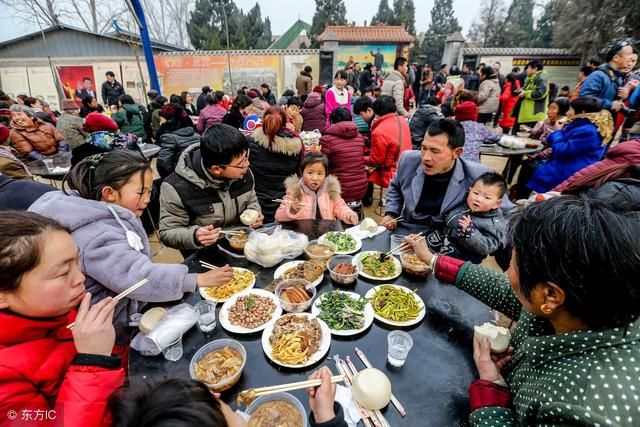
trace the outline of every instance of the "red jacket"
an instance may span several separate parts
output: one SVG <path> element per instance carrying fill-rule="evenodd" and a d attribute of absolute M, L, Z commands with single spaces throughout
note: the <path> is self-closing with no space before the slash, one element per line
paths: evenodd
<path fill-rule="evenodd" d="M 346 121 L 330 125 L 324 132 L 320 140 L 321 150 L 329 159 L 329 174 L 337 176 L 342 188 L 342 198 L 347 202 L 362 200 L 366 192 L 368 183 L 366 171 L 364 165 L 364 140 L 355 123 L 350 121 Z"/>
<path fill-rule="evenodd" d="M 78 358 L 74 361 L 77 354 L 71 332 L 65 327 L 75 319 L 76 311 L 56 318 L 42 319 L 26 318 L 0 309 L 0 425 L 87 427 L 107 425 L 105 417 L 108 398 L 124 381 L 124 372 L 122 368 L 108 368 L 85 364 Z M 17 417 L 14 421 L 7 419 L 12 416 L 12 411 L 16 411 Z M 30 415 L 31 419 L 22 420 L 24 414 Z M 50 420 L 45 419 L 48 413 Z M 45 415 L 38 411 L 45 411 Z"/>
<path fill-rule="evenodd" d="M 389 185 L 397 167 L 397 163 L 401 153 L 406 150 L 412 149 L 410 130 L 407 122 L 403 117 L 399 116 L 395 113 L 390 113 L 375 120 L 371 128 L 371 151 L 370 156 L 366 156 L 364 160 L 365 165 L 375 167 L 375 171 L 369 176 L 369 181 L 382 187 L 387 188 Z M 398 149 L 398 141 L 401 141 L 400 149 Z"/>
<path fill-rule="evenodd" d="M 511 82 L 506 82 L 503 88 L 502 94 L 500 95 L 501 113 L 500 119 L 498 121 L 499 126 L 506 128 L 511 128 L 515 125 L 516 121 L 516 117 L 511 117 L 512 112 L 519 98 L 519 95 L 512 95 L 512 86 Z M 516 79 L 516 89 L 520 89 L 520 82 Z"/>

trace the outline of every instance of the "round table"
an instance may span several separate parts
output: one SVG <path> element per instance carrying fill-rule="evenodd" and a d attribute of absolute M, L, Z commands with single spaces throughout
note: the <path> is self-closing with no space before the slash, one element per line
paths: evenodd
<path fill-rule="evenodd" d="M 55 181 L 60 180 L 68 173 L 71 166 L 71 162 L 72 152 L 60 152 L 51 156 L 47 156 L 42 159 L 32 161 L 26 164 L 27 167 L 32 174 L 48 180 L 55 186 Z M 49 169 L 44 163 L 44 159 L 51 159 L 53 164 L 53 169 Z M 56 171 L 55 168 L 62 168 Z"/>
<path fill-rule="evenodd" d="M 539 145 L 536 147 L 527 147 L 519 149 L 515 149 L 504 147 L 498 144 L 488 145 L 484 145 L 480 147 L 480 157 L 484 155 L 502 157 L 507 157 L 507 162 L 503 170 L 502 175 L 505 179 L 507 183 L 510 183 L 517 168 L 522 162 L 518 160 L 516 164 L 512 165 L 514 158 L 520 158 L 524 155 L 537 153 L 545 147 L 537 140 L 508 135 L 502 135 L 503 138 L 517 139 L 526 143 L 530 141 Z"/>
<path fill-rule="evenodd" d="M 491 320 L 488 307 L 452 285 L 441 283 L 431 275 L 426 278 L 411 278 L 403 274 L 393 282 L 416 290 L 426 304 L 426 317 L 419 325 L 404 329 L 412 335 L 414 345 L 403 368 L 393 368 L 387 364 L 387 333 L 394 328 L 387 327 L 375 321 L 368 330 L 357 336 L 345 337 L 332 336 L 331 347 L 325 359 L 312 367 L 301 369 L 287 369 L 272 363 L 261 348 L 261 332 L 251 335 L 236 335 L 223 330 L 219 323 L 212 333 L 205 335 L 195 326 L 183 336 L 184 355 L 178 362 L 169 362 L 162 356 L 144 357 L 132 349 L 129 360 L 129 373 L 133 384 L 141 378 L 189 377 L 189 362 L 197 350 L 209 341 L 229 337 L 240 341 L 247 350 L 247 363 L 239 382 L 221 396 L 225 402 L 233 402 L 238 392 L 249 388 L 280 384 L 303 380 L 314 370 L 323 365 L 329 366 L 336 375 L 338 371 L 330 358 L 336 354 L 350 357 L 358 370 L 365 368 L 353 350 L 356 346 L 364 352 L 373 366 L 381 370 L 389 377 L 395 395 L 403 405 L 407 413 L 403 418 L 391 403 L 381 411 L 392 426 L 404 425 L 409 426 L 425 425 L 442 426 L 464 425 L 468 423 L 468 386 L 477 375 L 472 356 L 473 326 Z M 227 263 L 252 270 L 256 275 L 256 288 L 263 288 L 271 282 L 276 267 L 263 268 L 244 259 L 234 259 L 215 249 L 200 250 L 185 261 L 191 272 L 201 272 L 200 259 L 219 266 Z M 313 240 L 328 231 L 343 229 L 341 223 L 336 221 L 304 220 L 282 224 L 284 228 L 301 232 Z M 362 250 L 389 250 L 389 231 L 375 237 L 364 240 Z M 359 278 L 355 287 L 349 289 L 362 295 L 379 283 Z M 318 295 L 336 289 L 346 289 L 334 286 L 327 273 L 318 288 Z M 309 411 L 307 395 L 304 389 L 292 392 Z M 202 298 L 196 293 L 186 296 L 185 301 L 194 304 Z"/>

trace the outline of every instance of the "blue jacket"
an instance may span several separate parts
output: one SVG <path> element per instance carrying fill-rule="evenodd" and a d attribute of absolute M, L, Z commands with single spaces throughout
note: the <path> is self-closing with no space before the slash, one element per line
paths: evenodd
<path fill-rule="evenodd" d="M 422 224 L 427 225 L 439 222 L 444 230 L 446 215 L 450 212 L 466 203 L 466 196 L 467 192 L 477 177 L 491 170 L 488 166 L 458 158 L 441 207 L 440 214 L 433 218 L 416 213 L 415 209 L 421 195 L 425 175 L 422 164 L 421 152 L 414 150 L 407 150 L 401 156 L 397 170 L 388 188 L 386 202 L 386 213 L 396 216 L 401 215 L 404 219 L 403 224 L 408 226 L 412 224 Z M 501 209 L 505 215 L 515 211 L 515 207 L 505 194 Z"/>
<path fill-rule="evenodd" d="M 622 78 L 622 74 L 617 71 L 612 69 L 607 63 L 590 74 L 584 81 L 580 89 L 579 96 L 593 96 L 599 99 L 604 109 L 611 109 L 611 105 L 617 93 L 617 89 L 623 85 Z"/>
<path fill-rule="evenodd" d="M 549 191 L 581 169 L 602 159 L 606 147 L 602 143 L 602 137 L 598 131 L 597 127 L 586 118 L 582 118 L 569 123 L 563 129 L 550 133 L 546 140 L 552 149 L 551 158 L 542 165 L 535 173 L 528 184 L 529 188 L 540 193 Z"/>

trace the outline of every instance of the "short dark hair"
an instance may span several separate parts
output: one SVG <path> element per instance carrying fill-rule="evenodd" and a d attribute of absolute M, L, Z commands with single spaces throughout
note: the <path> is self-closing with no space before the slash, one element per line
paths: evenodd
<path fill-rule="evenodd" d="M 205 99 L 206 104 L 209 105 L 214 105 L 218 103 L 218 100 L 216 96 L 214 95 L 207 95 Z"/>
<path fill-rule="evenodd" d="M 302 102 L 300 98 L 296 96 L 290 96 L 287 100 L 286 105 L 289 106 L 293 105 L 297 106 L 301 108 L 302 106 Z"/>
<path fill-rule="evenodd" d="M 333 124 L 346 121 L 351 121 L 352 117 L 350 111 L 345 107 L 341 106 L 336 108 L 331 112 L 330 117 L 330 122 Z"/>
<path fill-rule="evenodd" d="M 481 74 L 488 77 L 495 74 L 495 70 L 490 66 L 484 66 L 480 71 Z"/>
<path fill-rule="evenodd" d="M 395 100 L 392 96 L 386 95 L 380 95 L 373 103 L 373 110 L 376 115 L 381 116 L 392 113 L 396 113 L 397 111 Z"/>
<path fill-rule="evenodd" d="M 105 74 L 105 76 L 108 76 L 115 77 L 115 76 L 114 72 L 110 71 L 107 71 Z"/>
<path fill-rule="evenodd" d="M 216 90 L 218 91 L 215 91 L 215 95 L 218 100 L 222 100 L 225 95 L 224 91 L 220 90 Z"/>
<path fill-rule="evenodd" d="M 339 77 L 346 80 L 348 78 L 347 74 L 345 70 L 339 70 L 335 73 L 334 78 L 335 79 Z"/>
<path fill-rule="evenodd" d="M 539 71 L 543 70 L 544 67 L 543 62 L 542 60 L 538 59 L 533 59 L 535 60 L 531 60 L 527 65 L 527 67 L 529 67 L 537 69 Z"/>
<path fill-rule="evenodd" d="M 312 71 L 312 67 L 308 65 L 304 67 L 304 71 L 308 73 L 311 73 Z"/>
<path fill-rule="evenodd" d="M 566 295 L 565 306 L 570 313 L 586 322 L 590 329 L 607 329 L 615 327 L 624 327 L 640 316 L 640 294 L 637 288 L 637 281 L 640 276 L 640 223 L 631 215 L 627 208 L 614 207 L 606 202 L 585 197 L 561 196 L 542 202 L 535 203 L 524 209 L 511 225 L 511 240 L 515 251 L 521 294 L 528 299 L 535 287 L 540 283 L 552 282 L 561 288 Z M 606 291 L 601 287 L 606 283 Z"/>
<path fill-rule="evenodd" d="M 202 87 L 202 92 L 204 93 L 208 93 L 212 91 L 210 87 L 207 85 Z"/>
<path fill-rule="evenodd" d="M 249 147 L 248 142 L 244 135 L 237 129 L 231 126 L 224 124 L 214 124 L 206 130 L 202 137 L 200 148 L 203 164 L 207 169 L 213 166 L 219 166 L 223 167 L 228 164 L 235 158 L 241 155 L 247 151 Z"/>
<path fill-rule="evenodd" d="M 358 115 L 362 112 L 366 111 L 368 109 L 373 109 L 373 104 L 369 97 L 365 96 L 361 96 L 356 99 L 356 100 L 353 106 L 353 113 L 357 115 Z"/>
<path fill-rule="evenodd" d="M 182 99 L 179 95 L 175 94 L 171 94 L 169 99 L 170 103 L 174 104 L 175 103 L 182 103 Z"/>
<path fill-rule="evenodd" d="M 518 66 L 512 68 L 512 73 L 516 73 L 514 74 L 520 73 L 521 70 L 520 67 L 516 67 Z"/>
<path fill-rule="evenodd" d="M 267 89 L 269 89 L 269 85 L 267 83 L 263 83 L 259 85 L 261 86 L 260 87 Z"/>
<path fill-rule="evenodd" d="M 115 392 L 109 400 L 109 411 L 112 417 L 114 427 L 184 427 L 196 425 L 207 426 L 223 426 L 227 425 L 219 400 L 213 396 L 205 384 L 195 380 L 173 378 L 158 382 L 148 380 L 128 387 L 124 386 Z"/>
<path fill-rule="evenodd" d="M 85 76 L 84 78 L 83 76 L 83 81 L 87 81 L 87 80 L 92 82 L 92 78 Z"/>
<path fill-rule="evenodd" d="M 560 90 L 565 91 L 570 91 L 570 87 L 567 85 L 563 86 L 562 86 Z"/>
<path fill-rule="evenodd" d="M 25 97 L 23 101 L 25 106 L 30 107 L 31 107 L 37 103 L 35 102 L 39 102 L 39 100 L 37 98 L 33 97 Z"/>
<path fill-rule="evenodd" d="M 240 109 L 245 108 L 252 104 L 252 99 L 248 96 L 244 94 L 241 94 L 236 96 L 232 105 L 230 108 L 230 112 L 239 112 Z"/>
<path fill-rule="evenodd" d="M 443 64 L 440 66 L 440 70 L 441 70 L 447 67 L 449 65 L 445 64 Z"/>
<path fill-rule="evenodd" d="M 465 138 L 465 134 L 464 129 L 460 123 L 455 120 L 446 118 L 442 118 L 431 123 L 431 124 L 427 130 L 427 134 L 432 137 L 442 135 L 447 135 L 448 139 L 448 147 L 452 149 L 461 148 L 464 146 Z"/>
<path fill-rule="evenodd" d="M 156 97 L 154 101 L 160 104 L 160 105 L 164 105 L 169 100 L 164 96 L 160 95 Z"/>
<path fill-rule="evenodd" d="M 288 89 L 284 91 L 282 95 L 283 97 L 287 97 L 287 98 L 291 97 L 295 95 L 295 92 L 293 90 L 289 89 Z"/>
<path fill-rule="evenodd" d="M 132 96 L 127 94 L 123 94 L 118 97 L 118 101 L 119 100 L 121 104 L 135 104 L 135 102 Z"/>
<path fill-rule="evenodd" d="M 156 99 L 159 95 L 158 91 L 152 89 L 147 92 L 147 96 L 152 100 Z"/>
<path fill-rule="evenodd" d="M 633 48 L 633 44 L 631 40 L 626 39 L 622 39 L 613 43 L 608 47 L 605 58 L 605 62 L 610 62 L 615 56 L 617 54 L 625 48 L 623 47 L 630 46 Z"/>
<path fill-rule="evenodd" d="M 589 59 L 588 64 L 593 64 L 593 66 L 597 67 L 601 65 L 601 63 L 602 63 L 600 59 L 595 57 L 593 57 Z"/>
<path fill-rule="evenodd" d="M 300 169 L 301 172 L 304 172 L 305 168 L 308 166 L 319 163 L 323 165 L 325 170 L 325 174 L 329 174 L 329 161 L 326 155 L 316 152 L 307 152 L 304 157 L 301 164 Z"/>
<path fill-rule="evenodd" d="M 590 75 L 594 70 L 593 68 L 587 65 L 583 66 L 582 66 L 579 71 L 583 73 L 585 76 L 585 77 Z"/>
<path fill-rule="evenodd" d="M 598 98 L 591 96 L 580 96 L 571 101 L 571 106 L 576 114 L 585 113 L 591 113 L 600 111 L 602 108 L 601 102 Z"/>
<path fill-rule="evenodd" d="M 394 70 L 396 70 L 401 66 L 402 66 L 408 62 L 408 61 L 406 58 L 402 57 L 397 57 L 394 62 L 393 67 Z"/>
<path fill-rule="evenodd" d="M 499 188 L 499 198 L 501 198 L 505 195 L 507 188 L 507 184 L 505 180 L 501 174 L 494 172 L 486 172 L 475 179 L 473 183 L 474 185 L 478 182 L 488 186 L 495 186 Z"/>
<path fill-rule="evenodd" d="M 569 98 L 565 97 L 556 97 L 552 103 L 555 103 L 558 107 L 558 113 L 562 116 L 566 115 L 571 105 Z"/>

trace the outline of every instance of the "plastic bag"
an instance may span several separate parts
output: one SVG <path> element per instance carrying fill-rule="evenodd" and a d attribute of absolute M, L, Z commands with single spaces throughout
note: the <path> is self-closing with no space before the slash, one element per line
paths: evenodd
<path fill-rule="evenodd" d="M 157 326 L 146 335 L 140 332 L 135 336 L 131 343 L 131 348 L 138 351 L 145 356 L 152 356 L 160 354 L 163 350 L 158 343 L 157 338 L 159 334 L 164 332 L 169 331 L 177 336 L 181 336 L 195 325 L 197 321 L 195 310 L 191 304 L 183 303 L 169 309 L 166 315 L 158 324 Z"/>
<path fill-rule="evenodd" d="M 322 135 L 318 129 L 311 131 L 302 131 L 299 135 L 307 150 L 311 150 L 313 146 L 314 147 L 319 145 L 320 139 Z"/>
<path fill-rule="evenodd" d="M 306 235 L 287 230 L 283 230 L 278 227 L 270 234 L 260 231 L 256 231 L 250 234 L 244 249 L 244 253 L 248 260 L 265 267 L 271 267 L 279 263 L 284 259 L 292 259 L 301 255 L 308 243 L 308 239 Z"/>

